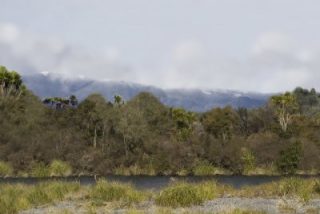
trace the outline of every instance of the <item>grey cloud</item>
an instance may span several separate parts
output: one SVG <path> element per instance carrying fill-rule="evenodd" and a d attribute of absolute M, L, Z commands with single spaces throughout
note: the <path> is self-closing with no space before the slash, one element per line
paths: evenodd
<path fill-rule="evenodd" d="M 110 80 L 135 82 L 167 88 L 233 89 L 238 90 L 268 92 L 291 90 L 296 86 L 313 87 L 320 89 L 318 86 L 320 62 L 320 54 L 313 50 L 309 50 L 305 47 L 299 47 L 292 38 L 280 33 L 267 33 L 262 35 L 248 50 L 252 51 L 241 59 L 212 55 L 203 42 L 195 40 L 189 41 L 182 41 L 168 51 L 169 60 L 161 66 L 156 66 L 148 69 L 128 65 L 121 59 L 121 53 L 116 49 L 107 50 L 103 53 L 99 52 L 93 52 L 84 48 L 71 46 L 53 38 L 44 38 L 24 32 L 11 24 L 0 24 L 0 63 L 24 73 L 39 72 L 45 71 L 59 73 L 71 78 L 83 76 L 101 80 L 106 79 Z"/>
<path fill-rule="evenodd" d="M 84 76 L 96 79 L 130 80 L 135 81 L 135 77 L 128 66 L 118 60 L 113 52 L 115 51 L 104 53 L 93 53 L 80 47 L 76 47 L 65 44 L 57 39 L 39 38 L 36 36 L 22 32 L 15 26 L 11 24 L 0 24 L 0 52 L 0 63 L 5 65 L 13 69 L 18 70 L 23 73 L 41 72 L 45 71 L 47 72 L 60 73 L 68 77 L 77 77 Z"/>

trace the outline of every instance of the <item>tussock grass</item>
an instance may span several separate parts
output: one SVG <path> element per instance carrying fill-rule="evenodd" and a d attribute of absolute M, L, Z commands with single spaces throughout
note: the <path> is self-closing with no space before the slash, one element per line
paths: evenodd
<path fill-rule="evenodd" d="M 34 186 L 22 185 L 0 185 L 0 214 L 12 214 L 17 213 L 22 210 L 27 209 L 32 207 L 49 203 L 55 201 L 60 201 L 64 199 L 67 194 L 78 191 L 80 189 L 80 185 L 77 183 L 50 182 L 46 183 L 42 183 Z"/>
<path fill-rule="evenodd" d="M 168 187 L 163 190 L 156 196 L 155 201 L 157 205 L 168 207 L 188 207 L 194 205 L 199 205 L 208 200 L 211 200 L 215 198 L 219 195 L 219 191 L 216 182 L 207 182 L 199 184 L 193 184 L 181 182 L 182 183 L 176 183 Z"/>
<path fill-rule="evenodd" d="M 138 203 L 142 201 L 147 199 L 147 194 L 141 191 L 138 191 L 134 189 L 131 185 L 127 184 L 122 184 L 114 182 L 108 182 L 104 180 L 99 180 L 96 185 L 91 188 L 89 195 L 90 199 L 92 199 L 95 203 L 102 204 L 105 202 L 115 202 L 117 201 L 129 206 L 135 203 Z"/>
<path fill-rule="evenodd" d="M 35 205 L 39 205 L 49 203 L 57 200 L 60 201 L 64 199 L 65 195 L 71 192 L 75 192 L 79 190 L 81 186 L 77 183 L 71 183 L 55 182 L 51 182 L 49 183 L 42 183 L 33 187 L 27 194 L 27 198 L 30 203 Z"/>
<path fill-rule="evenodd" d="M 31 176 L 36 177 L 49 177 L 50 175 L 50 171 L 49 167 L 44 164 L 45 163 L 39 162 L 41 163 L 33 163 L 31 167 L 31 171 L 30 172 Z"/>
<path fill-rule="evenodd" d="M 231 172 L 227 170 L 222 168 L 216 167 L 213 165 L 209 163 L 205 162 L 200 162 L 196 164 L 197 165 L 193 167 L 192 171 L 193 175 L 198 176 L 207 176 L 223 174 L 224 175 L 228 175 L 232 174 Z"/>
<path fill-rule="evenodd" d="M 142 210 L 134 209 L 130 209 L 126 211 L 126 214 L 147 214 L 147 212 Z"/>
<path fill-rule="evenodd" d="M 49 167 L 50 175 L 53 176 L 67 176 L 71 175 L 72 171 L 72 169 L 70 165 L 66 162 L 59 160 L 53 160 L 50 165 Z"/>
<path fill-rule="evenodd" d="M 21 210 L 26 209 L 30 207 L 30 203 L 26 198 L 24 194 L 25 194 L 25 189 L 23 186 L 19 185 L 11 186 L 13 185 L 1 185 L 0 188 L 0 214 L 12 214 L 16 213 Z"/>
<path fill-rule="evenodd" d="M 0 177 L 12 176 L 13 174 L 13 170 L 12 166 L 8 163 L 3 161 L 0 161 Z"/>
<path fill-rule="evenodd" d="M 231 190 L 231 195 L 236 196 L 253 198 L 256 197 L 270 198 L 274 197 L 293 198 L 299 198 L 302 202 L 306 202 L 310 200 L 313 196 L 320 193 L 320 188 L 319 184 L 316 180 L 312 179 L 288 178 L 279 181 L 261 185 L 248 187 L 244 187 L 239 190 Z"/>
<path fill-rule="evenodd" d="M 33 177 L 41 177 L 60 176 L 67 176 L 71 175 L 72 171 L 72 167 L 66 162 L 59 160 L 54 160 L 49 164 L 51 165 L 45 165 L 43 162 L 35 163 L 32 164 L 30 170 L 30 175 Z"/>
<path fill-rule="evenodd" d="M 215 169 L 217 168 L 212 165 L 208 164 L 201 164 L 194 167 L 193 172 L 194 175 L 198 176 L 215 175 L 217 170 Z"/>
<path fill-rule="evenodd" d="M 234 209 L 234 210 L 222 213 L 223 214 L 266 214 L 266 212 L 260 211 L 248 210 Z"/>

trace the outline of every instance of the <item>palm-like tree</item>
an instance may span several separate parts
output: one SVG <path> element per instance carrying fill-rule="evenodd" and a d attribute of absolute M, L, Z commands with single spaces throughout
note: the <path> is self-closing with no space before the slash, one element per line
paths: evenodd
<path fill-rule="evenodd" d="M 114 98 L 114 102 L 117 106 L 121 106 L 119 105 L 123 104 L 123 100 L 121 96 L 119 95 L 115 95 Z"/>
<path fill-rule="evenodd" d="M 25 88 L 22 83 L 22 79 L 20 75 L 16 72 L 7 70 L 7 68 L 3 66 L 0 66 L 0 96 L 5 97 L 12 96 L 19 97 Z"/>

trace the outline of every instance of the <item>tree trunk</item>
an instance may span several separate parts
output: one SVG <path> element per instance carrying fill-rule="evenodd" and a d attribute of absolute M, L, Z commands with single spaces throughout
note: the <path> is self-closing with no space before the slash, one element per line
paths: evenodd
<path fill-rule="evenodd" d="M 127 159 L 128 157 L 128 148 L 126 140 L 126 138 L 127 137 L 123 136 L 123 140 L 125 149 L 125 155 Z"/>
<path fill-rule="evenodd" d="M 95 125 L 94 133 L 93 146 L 95 149 L 97 145 L 97 132 L 96 127 Z"/>

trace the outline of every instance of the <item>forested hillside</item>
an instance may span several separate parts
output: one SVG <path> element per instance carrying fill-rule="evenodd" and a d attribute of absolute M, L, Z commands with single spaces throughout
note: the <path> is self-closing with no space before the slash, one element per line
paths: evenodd
<path fill-rule="evenodd" d="M 227 173 L 243 174 L 306 173 L 319 173 L 320 166 L 320 95 L 313 89 L 296 88 L 294 91 L 271 97 L 266 105 L 260 108 L 252 109 L 225 107 L 212 109 L 204 113 L 189 112 L 181 108 L 170 108 L 162 104 L 156 97 L 149 93 L 140 93 L 129 101 L 115 95 L 113 100 L 107 100 L 99 94 L 92 94 L 79 103 L 73 95 L 70 99 L 60 98 L 47 98 L 44 102 L 30 92 L 23 84 L 19 74 L 0 66 L 0 161 L 12 166 L 15 175 L 26 173 L 39 166 L 47 166 L 55 160 L 60 160 L 68 163 L 76 174 L 106 174 L 110 173 L 121 174 L 204 174 Z"/>

